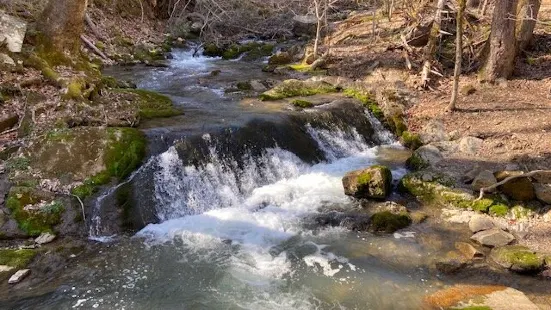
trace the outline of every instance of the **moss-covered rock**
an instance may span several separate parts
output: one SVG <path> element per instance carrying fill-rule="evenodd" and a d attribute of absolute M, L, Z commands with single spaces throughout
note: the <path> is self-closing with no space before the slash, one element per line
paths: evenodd
<path fill-rule="evenodd" d="M 311 102 L 306 100 L 296 99 L 291 102 L 295 107 L 296 107 L 304 109 L 306 108 L 310 108 L 314 107 L 314 104 Z"/>
<path fill-rule="evenodd" d="M 0 249 L 0 265 L 6 265 L 17 269 L 21 269 L 27 266 L 37 254 L 36 251 L 29 249 L 22 249 L 18 250 L 12 249 Z"/>
<path fill-rule="evenodd" d="M 531 273 L 540 271 L 544 265 L 544 261 L 543 256 L 538 254 L 526 247 L 513 245 L 514 246 L 505 246 L 493 249 L 490 254 L 490 258 L 499 265 L 510 270 L 521 273 Z"/>
<path fill-rule="evenodd" d="M 532 200 L 536 198 L 534 187 L 532 183 L 529 178 L 521 177 L 512 180 L 498 187 L 498 189 L 509 197 L 514 200 L 521 201 L 528 201 Z M 494 175 L 498 183 L 508 177 L 522 174 L 522 171 L 502 171 L 494 173 Z"/>
<path fill-rule="evenodd" d="M 113 92 L 130 94 L 134 95 L 138 106 L 140 117 L 147 119 L 167 117 L 181 115 L 182 111 L 178 110 L 173 104 L 172 100 L 166 96 L 152 91 L 141 89 L 114 89 Z"/>
<path fill-rule="evenodd" d="M 271 56 L 268 61 L 269 66 L 270 65 L 274 65 L 278 66 L 280 65 L 284 65 L 288 64 L 292 62 L 292 58 L 290 54 L 286 52 L 282 52 Z"/>
<path fill-rule="evenodd" d="M 391 233 L 404 228 L 410 225 L 412 221 L 410 216 L 405 212 L 397 214 L 393 213 L 389 211 L 384 211 L 373 214 L 370 227 L 373 231 Z"/>
<path fill-rule="evenodd" d="M 338 88 L 328 83 L 320 81 L 304 81 L 292 79 L 290 80 L 286 80 L 281 83 L 274 88 L 260 95 L 260 99 L 264 101 L 278 100 L 291 97 L 306 96 L 310 96 L 318 94 L 322 94 L 338 92 Z"/>
<path fill-rule="evenodd" d="M 12 187 L 8 195 L 6 202 L 6 206 L 11 212 L 13 217 L 17 222 L 20 229 L 30 236 L 37 236 L 44 232 L 53 232 L 53 227 L 61 222 L 61 215 L 64 210 L 63 205 L 57 201 L 53 200 L 53 196 L 30 187 Z"/>
<path fill-rule="evenodd" d="M 343 177 L 342 181 L 346 195 L 358 198 L 362 198 L 383 199 L 390 195 L 392 188 L 392 174 L 389 168 L 384 166 L 376 165 L 368 168 L 349 172 Z"/>
<path fill-rule="evenodd" d="M 422 146 L 423 144 L 418 134 L 413 133 L 409 131 L 405 130 L 402 134 L 400 138 L 403 145 L 413 150 L 415 150 Z"/>
<path fill-rule="evenodd" d="M 354 98 L 360 101 L 365 107 L 369 109 L 373 116 L 380 120 L 384 120 L 384 116 L 382 111 L 374 98 L 374 95 L 366 91 L 363 91 L 352 88 L 344 89 L 343 94 L 350 98 Z"/>

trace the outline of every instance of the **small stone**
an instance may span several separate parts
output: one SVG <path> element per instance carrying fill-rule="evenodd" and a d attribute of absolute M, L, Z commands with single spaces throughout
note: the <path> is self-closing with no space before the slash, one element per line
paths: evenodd
<path fill-rule="evenodd" d="M 539 200 L 547 204 L 551 204 L 551 184 L 546 184 L 536 183 L 532 186 L 534 186 L 535 194 L 538 200 Z"/>
<path fill-rule="evenodd" d="M 461 181 L 466 184 L 471 183 L 474 181 L 474 180 L 480 173 L 482 171 L 480 166 L 477 164 L 475 164 L 475 166 L 464 174 L 461 178 Z"/>
<path fill-rule="evenodd" d="M 497 183 L 497 181 L 494 175 L 491 171 L 487 170 L 484 170 L 478 174 L 474 180 L 473 179 L 472 186 L 473 190 L 478 191 L 482 188 L 486 188 L 493 185 Z"/>
<path fill-rule="evenodd" d="M 21 52 L 22 47 L 25 35 L 27 28 L 27 23 L 23 20 L 17 17 L 12 16 L 0 11 L 0 42 L 6 41 L 8 50 L 13 53 L 17 53 Z"/>
<path fill-rule="evenodd" d="M 469 224 L 469 228 L 473 233 L 477 233 L 477 232 L 491 229 L 495 227 L 494 223 L 489 217 L 481 215 L 475 215 L 470 219 Z"/>
<path fill-rule="evenodd" d="M 489 230 L 481 231 L 473 235 L 471 239 L 485 246 L 492 247 L 498 247 L 507 245 L 515 240 L 514 236 L 500 229 L 493 228 Z"/>
<path fill-rule="evenodd" d="M 8 272 L 14 269 L 14 267 L 6 265 L 0 265 L 0 273 L 7 272 Z"/>
<path fill-rule="evenodd" d="M 0 53 L 0 63 L 5 65 L 12 66 L 12 67 L 17 65 L 16 64 L 14 60 L 6 54 L 2 53 Z"/>
<path fill-rule="evenodd" d="M 3 115 L 5 116 L 0 115 L 0 132 L 2 132 L 11 128 L 18 124 L 19 120 L 19 116 L 16 114 L 9 114 L 7 115 Z"/>
<path fill-rule="evenodd" d="M 21 282 L 24 278 L 30 274 L 30 269 L 21 269 L 23 270 L 18 270 L 15 274 L 10 277 L 8 281 L 9 284 L 15 284 Z"/>
<path fill-rule="evenodd" d="M 55 235 L 47 232 L 43 233 L 33 241 L 35 241 L 35 243 L 40 244 L 40 245 L 49 243 L 53 241 L 56 237 L 56 235 Z"/>
<path fill-rule="evenodd" d="M 256 80 L 251 80 L 250 83 L 251 88 L 256 92 L 263 92 L 267 90 L 267 87 L 263 85 L 260 81 Z"/>
<path fill-rule="evenodd" d="M 455 245 L 456 249 L 466 258 L 470 260 L 475 259 L 482 259 L 484 256 L 484 254 L 472 245 L 468 243 L 464 242 L 456 242 Z"/>
<path fill-rule="evenodd" d="M 463 137 L 459 142 L 459 150 L 465 154 L 476 155 L 476 154 L 480 148 L 483 142 L 483 140 L 478 138 L 472 137 Z"/>

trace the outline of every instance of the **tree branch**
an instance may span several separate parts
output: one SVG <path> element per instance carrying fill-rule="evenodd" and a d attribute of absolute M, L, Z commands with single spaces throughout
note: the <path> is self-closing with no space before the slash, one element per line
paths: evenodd
<path fill-rule="evenodd" d="M 505 184 L 512 180 L 519 178 L 525 178 L 533 176 L 540 173 L 551 173 L 551 170 L 535 170 L 530 172 L 512 176 L 508 177 L 501 181 L 488 187 L 481 188 L 479 196 L 476 200 L 478 201 L 478 200 L 482 199 L 485 193 L 493 190 L 500 186 Z"/>

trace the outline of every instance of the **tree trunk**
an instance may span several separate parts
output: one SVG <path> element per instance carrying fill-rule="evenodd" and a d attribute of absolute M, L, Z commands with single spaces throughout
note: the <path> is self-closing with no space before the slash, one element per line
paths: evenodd
<path fill-rule="evenodd" d="M 516 39 L 515 34 L 516 24 L 514 18 L 516 15 L 518 0 L 497 0 L 495 5 L 492 22 L 491 32 L 489 40 L 490 48 L 483 71 L 483 79 L 492 82 L 500 78 L 508 78 L 512 75 L 514 67 L 514 62 L 516 54 Z"/>
<path fill-rule="evenodd" d="M 541 5 L 541 0 L 524 0 L 520 6 L 520 11 L 518 15 L 518 19 L 520 19 L 519 29 L 517 33 L 518 50 L 521 51 L 525 50 L 530 44 L 532 40 L 533 36 L 533 32 L 535 28 L 539 10 Z"/>
<path fill-rule="evenodd" d="M 78 51 L 80 44 L 80 37 L 84 28 L 84 20 L 88 0 L 50 0 L 47 6 L 43 12 L 38 24 L 38 27 L 47 43 L 53 48 L 60 51 L 67 51 L 71 53 Z"/>
<path fill-rule="evenodd" d="M 456 108 L 456 104 L 458 96 L 459 84 L 459 78 L 461 73 L 462 61 L 462 56 L 463 48 L 462 50 L 463 40 L 463 24 L 464 14 L 466 6 L 466 0 L 459 0 L 459 4 L 456 21 L 457 26 L 456 37 L 456 56 L 455 63 L 454 76 L 453 89 L 451 98 L 450 103 L 447 109 L 449 111 L 454 111 Z"/>
<path fill-rule="evenodd" d="M 316 18 L 317 20 L 316 30 L 316 34 L 313 53 L 314 55 L 314 59 L 317 59 L 319 43 L 320 41 L 321 34 L 322 18 L 320 10 L 321 3 L 319 1 L 321 0 L 314 0 Z"/>
<path fill-rule="evenodd" d="M 436 52 L 437 41 L 440 36 L 440 31 L 442 16 L 442 12 L 444 9 L 447 0 L 438 0 L 437 9 L 435 15 L 433 24 L 429 36 L 429 42 L 425 48 L 424 55 L 424 62 L 421 77 L 422 88 L 427 88 L 430 79 L 429 77 L 431 69 L 431 64 L 434 57 L 434 53 Z"/>

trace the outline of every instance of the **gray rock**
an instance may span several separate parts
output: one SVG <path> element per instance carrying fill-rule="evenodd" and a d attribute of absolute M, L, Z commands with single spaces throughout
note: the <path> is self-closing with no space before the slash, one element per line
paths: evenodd
<path fill-rule="evenodd" d="M 443 155 L 437 147 L 431 144 L 422 146 L 416 150 L 407 162 L 409 167 L 415 169 L 421 169 L 436 165 L 443 159 Z"/>
<path fill-rule="evenodd" d="M 480 148 L 483 142 L 483 140 L 478 138 L 468 136 L 463 138 L 459 141 L 459 150 L 465 154 L 476 155 L 476 154 Z"/>
<path fill-rule="evenodd" d="M 40 245 L 49 243 L 53 241 L 56 237 L 56 235 L 46 232 L 44 233 L 43 233 L 38 237 L 35 239 L 35 243 L 40 244 Z"/>
<path fill-rule="evenodd" d="M 537 173 L 533 176 L 534 180 L 538 183 L 547 184 L 551 184 L 551 171 L 544 171 Z"/>
<path fill-rule="evenodd" d="M 511 180 L 504 184 L 499 186 L 499 190 L 503 193 L 509 197 L 514 200 L 523 201 L 528 201 L 532 200 L 536 198 L 534 187 L 530 179 L 526 177 L 520 177 L 515 179 Z M 522 171 L 499 171 L 494 174 L 498 182 L 502 181 L 507 178 L 513 176 L 517 176 L 525 173 Z"/>
<path fill-rule="evenodd" d="M 16 64 L 14 60 L 6 54 L 2 53 L 0 53 L 0 64 L 2 64 L 10 66 L 15 66 Z"/>
<path fill-rule="evenodd" d="M 494 175 L 491 171 L 487 170 L 484 170 L 478 174 L 474 180 L 473 179 L 472 186 L 473 190 L 478 191 L 482 188 L 485 188 L 493 185 L 497 183 L 496 177 Z"/>
<path fill-rule="evenodd" d="M 435 266 L 438 271 L 445 274 L 452 274 L 456 273 L 467 266 L 467 263 L 461 260 L 457 259 L 443 259 L 445 260 L 440 260 L 435 263 Z"/>
<path fill-rule="evenodd" d="M 496 227 L 494 223 L 489 217 L 481 215 L 475 215 L 470 219 L 469 224 L 469 229 L 474 233 L 476 233 L 480 231 L 488 230 Z"/>
<path fill-rule="evenodd" d="M 406 207 L 397 203 L 391 201 L 387 201 L 381 205 L 376 206 L 374 209 L 374 213 L 387 211 L 393 213 L 391 214 L 396 214 L 407 213 L 408 211 Z"/>
<path fill-rule="evenodd" d="M 475 164 L 473 168 L 466 172 L 465 173 L 461 178 L 461 181 L 466 184 L 471 183 L 473 182 L 475 178 L 479 175 L 481 171 L 481 167 L 477 164 Z"/>
<path fill-rule="evenodd" d="M 507 245 L 515 240 L 514 236 L 500 229 L 495 228 L 489 230 L 481 231 L 473 235 L 471 239 L 485 246 L 492 247 L 498 247 Z"/>
<path fill-rule="evenodd" d="M 14 267 L 5 265 L 0 265 L 0 273 L 8 272 L 14 269 Z"/>
<path fill-rule="evenodd" d="M 23 270 L 18 270 L 15 274 L 10 277 L 8 281 L 9 284 L 15 284 L 21 282 L 24 278 L 30 274 L 30 269 L 21 269 Z"/>
<path fill-rule="evenodd" d="M 551 204 L 551 184 L 546 184 L 537 183 L 533 184 L 535 192 L 537 199 L 547 204 Z"/>
<path fill-rule="evenodd" d="M 428 144 L 434 142 L 446 141 L 450 139 L 447 136 L 444 124 L 441 120 L 431 120 L 421 129 L 420 134 L 420 138 L 423 144 Z"/>
<path fill-rule="evenodd" d="M 6 41 L 9 52 L 17 53 L 21 52 L 21 50 L 27 28 L 27 23 L 21 19 L 13 16 L 8 15 L 0 11 L 0 42 Z"/>
<path fill-rule="evenodd" d="M 293 17 L 294 26 L 293 28 L 293 32 L 296 36 L 309 35 L 314 35 L 316 31 L 317 20 L 315 16 L 311 15 L 297 15 Z"/>
<path fill-rule="evenodd" d="M 263 92 L 267 90 L 267 87 L 263 85 L 260 81 L 256 80 L 251 80 L 250 83 L 252 89 L 256 92 Z"/>
<path fill-rule="evenodd" d="M 456 242 L 455 244 L 455 248 L 467 259 L 471 260 L 478 259 L 482 259 L 484 256 L 484 254 L 469 243 L 463 242 Z"/>

